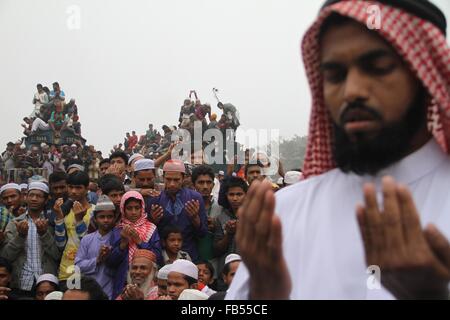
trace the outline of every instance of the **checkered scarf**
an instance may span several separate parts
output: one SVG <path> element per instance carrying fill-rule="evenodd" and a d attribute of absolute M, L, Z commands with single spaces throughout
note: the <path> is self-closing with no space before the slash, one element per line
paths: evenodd
<path fill-rule="evenodd" d="M 136 230 L 139 235 L 140 239 L 144 242 L 148 242 L 156 230 L 156 226 L 147 219 L 147 215 L 145 211 L 145 203 L 143 198 L 141 194 L 135 191 L 130 191 L 125 193 L 121 200 L 120 206 L 121 214 L 122 214 L 121 221 L 117 227 L 122 230 L 125 226 L 129 226 Z M 125 209 L 125 204 L 127 200 L 132 198 L 140 202 L 142 206 L 140 218 L 136 221 L 132 222 L 126 218 Z M 137 245 L 134 241 L 129 241 L 129 250 L 128 259 L 130 264 L 136 251 L 139 249 Z"/>
<path fill-rule="evenodd" d="M 324 8 L 319 14 L 317 19 L 304 36 L 301 48 L 305 67 L 312 94 L 312 110 L 310 118 L 309 133 L 304 166 L 304 174 L 305 178 L 321 174 L 336 167 L 332 154 L 333 138 L 332 121 L 324 104 L 323 89 L 323 80 L 320 72 L 319 41 L 319 33 L 324 20 L 334 12 L 351 18 L 361 23 L 366 24 L 370 17 L 368 10 L 369 5 L 376 5 L 380 8 L 381 16 L 381 27 L 377 32 L 392 45 L 392 46 L 407 63 L 413 72 L 422 83 L 432 98 L 428 107 L 428 128 L 444 151 L 449 154 L 450 137 L 450 49 L 447 44 L 445 35 L 432 23 L 394 7 L 374 1 L 368 1 L 348 0 L 339 2 Z"/>

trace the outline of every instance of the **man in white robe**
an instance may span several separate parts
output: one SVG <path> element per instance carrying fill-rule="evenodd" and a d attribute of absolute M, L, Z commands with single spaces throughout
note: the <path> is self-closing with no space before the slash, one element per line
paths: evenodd
<path fill-rule="evenodd" d="M 286 188 L 274 195 L 268 182 L 257 182 L 250 188 L 247 199 L 239 212 L 240 218 L 236 239 L 243 260 L 225 299 L 386 299 L 397 298 L 448 298 L 448 284 L 450 280 L 450 199 L 450 159 L 447 155 L 450 138 L 450 72 L 437 67 L 449 60 L 450 54 L 445 38 L 445 16 L 428 1 L 421 1 L 421 11 L 414 10 L 418 2 L 403 0 L 387 6 L 385 1 L 377 2 L 384 18 L 378 30 L 370 31 L 365 26 L 368 18 L 367 1 L 344 1 L 328 0 L 317 21 L 306 34 L 302 47 L 305 65 L 313 96 L 313 105 L 308 146 L 304 167 L 305 181 Z M 421 55 L 414 55 L 413 46 L 421 48 Z M 419 26 L 427 30 L 421 34 Z M 432 283 L 416 281 L 425 279 Z"/>

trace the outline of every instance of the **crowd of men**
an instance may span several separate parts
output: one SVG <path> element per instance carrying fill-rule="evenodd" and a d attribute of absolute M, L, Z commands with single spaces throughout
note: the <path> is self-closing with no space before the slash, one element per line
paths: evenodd
<path fill-rule="evenodd" d="M 177 126 L 162 125 L 162 133 L 154 128 L 153 124 L 149 124 L 148 130 L 143 134 L 138 136 L 135 131 L 127 132 L 123 142 L 113 146 L 111 152 L 122 151 L 130 155 L 136 153 L 141 154 L 149 158 L 156 159 L 162 154 L 167 151 L 172 142 L 172 134 L 179 129 L 183 129 L 190 133 L 191 138 L 194 137 L 195 123 L 200 123 L 202 135 L 208 129 L 218 129 L 226 140 L 230 135 L 230 130 L 234 131 L 240 126 L 239 115 L 235 106 L 229 103 L 222 104 L 220 101 L 217 106 L 222 112 L 221 118 L 217 121 L 217 114 L 211 112 L 211 105 L 208 103 L 202 104 L 195 91 L 191 91 L 195 96 L 196 99 L 191 99 L 191 94 L 184 101 L 180 109 L 179 117 Z M 204 141 L 203 148 L 208 144 Z"/>
<path fill-rule="evenodd" d="M 41 84 L 37 84 L 37 91 L 34 96 L 32 102 L 34 104 L 34 108 L 29 117 L 25 117 L 23 120 L 25 123 L 21 125 L 24 129 L 24 135 L 28 136 L 38 131 L 46 131 L 51 130 L 55 136 L 60 136 L 63 130 L 71 130 L 76 136 L 81 136 L 81 125 L 79 121 L 78 109 L 74 99 L 70 99 L 70 101 L 66 101 L 66 97 L 65 93 L 60 87 L 59 82 L 54 82 L 52 85 L 53 89 L 51 92 L 48 87 Z"/>
<path fill-rule="evenodd" d="M 28 183 L 29 179 L 38 174 L 46 178 L 54 171 L 66 171 L 70 165 L 76 164 L 84 166 L 92 179 L 97 181 L 99 173 L 99 162 L 102 158 L 101 151 L 97 152 L 93 146 L 86 146 L 82 144 L 81 131 L 81 125 L 79 121 L 78 108 L 73 98 L 66 102 L 66 94 L 60 87 L 59 82 L 54 82 L 52 91 L 41 84 L 37 84 L 37 91 L 34 95 L 32 102 L 34 106 L 31 114 L 23 119 L 23 137 L 15 142 L 7 142 L 6 150 L 2 152 L 0 160 L 0 183 L 14 181 L 18 183 Z M 52 144 L 43 142 L 34 144 L 30 146 L 27 140 L 30 136 L 48 133 L 53 137 L 50 141 L 58 140 L 63 131 L 68 131 L 71 135 L 78 137 L 73 144 L 69 145 L 58 143 Z"/>
<path fill-rule="evenodd" d="M 1 181 L 4 182 L 14 181 L 20 184 L 27 183 L 33 176 L 38 175 L 48 178 L 54 172 L 58 172 L 67 171 L 70 166 L 78 165 L 84 168 L 93 182 L 98 180 L 100 172 L 100 163 L 103 159 L 102 152 L 95 150 L 94 146 L 83 146 L 79 144 L 65 145 L 48 145 L 45 143 L 38 145 L 34 145 L 27 149 L 22 140 L 18 140 L 16 143 L 8 142 L 6 149 L 1 155 Z"/>
<path fill-rule="evenodd" d="M 269 164 L 266 155 L 246 150 L 245 165 L 229 164 L 227 170 L 215 173 L 212 167 L 203 163 L 185 162 L 171 158 L 174 147 L 171 137 L 175 127 L 164 126 L 162 135 L 150 124 L 147 133 L 139 138 L 134 131 L 126 136 L 125 143 L 116 145 L 107 159 L 92 146 L 72 145 L 34 145 L 28 150 L 22 140 L 8 144 L 2 157 L 5 180 L 0 190 L 0 280 L 0 299 L 112 299 L 116 300 L 195 299 L 223 299 L 241 260 L 234 237 L 238 218 L 237 212 L 245 197 L 249 185 L 254 181 L 271 178 L 264 176 L 264 170 Z M 64 119 L 78 115 L 76 110 L 61 102 L 62 111 L 57 108 L 65 94 L 55 83 L 51 101 L 40 84 L 33 102 L 36 106 L 29 119 L 31 127 L 25 130 L 24 135 L 31 134 L 36 130 L 54 130 L 50 124 L 55 112 L 64 112 Z M 225 127 L 214 121 L 215 115 L 197 99 L 189 105 L 195 115 L 183 120 L 183 112 L 186 114 L 187 99 L 181 110 L 179 128 L 190 130 L 195 120 L 206 121 L 200 118 L 200 108 L 209 118 L 208 128 L 227 129 L 236 116 L 234 108 L 229 115 L 223 114 L 228 123 Z M 276 190 L 300 181 L 302 175 L 298 170 L 286 173 L 286 180 L 272 186 Z M 20 175 L 12 174 L 18 168 L 23 170 Z M 43 116 L 53 109 L 48 120 Z"/>
<path fill-rule="evenodd" d="M 1 189 L 0 274 L 4 274 L 4 280 L 0 285 L 0 294 L 3 299 L 44 299 L 48 294 L 53 299 L 66 299 L 99 298 L 123 300 L 188 299 L 223 299 L 241 260 L 235 239 L 239 208 L 245 199 L 249 184 L 264 179 L 262 161 L 245 164 L 244 178 L 238 177 L 237 171 L 226 177 L 223 171 L 215 174 L 211 166 L 204 164 L 193 166 L 190 171 L 181 160 L 170 159 L 170 149 L 155 161 L 136 153 L 130 157 L 122 151 L 113 152 L 108 159 L 102 160 L 97 187 L 81 164 L 70 165 L 66 171 L 57 171 L 50 174 L 48 182 L 43 179 L 31 182 L 26 188 L 15 183 L 4 184 Z M 300 181 L 300 172 L 292 172 L 296 182 Z"/>

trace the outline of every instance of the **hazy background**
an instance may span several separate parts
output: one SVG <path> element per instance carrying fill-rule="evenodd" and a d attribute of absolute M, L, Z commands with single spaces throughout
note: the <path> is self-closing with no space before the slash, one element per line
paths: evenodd
<path fill-rule="evenodd" d="M 75 98 L 78 104 L 83 136 L 106 154 L 113 145 L 122 142 L 125 132 L 135 130 L 142 135 L 151 122 L 159 129 L 163 124 L 176 125 L 181 104 L 191 89 L 196 89 L 202 102 L 211 102 L 214 112 L 221 114 L 212 95 L 212 87 L 219 88 L 224 102 L 231 102 L 240 110 L 242 129 L 279 129 L 282 137 L 307 134 L 310 104 L 310 95 L 300 56 L 300 41 L 306 30 L 313 21 L 323 1 L 275 0 L 132 0 L 128 1 L 98 0 L 0 0 L 0 88 L 0 105 L 1 111 L 0 148 L 3 152 L 6 142 L 16 140 L 22 136 L 21 119 L 29 115 L 34 107 L 31 103 L 37 82 L 50 87 L 57 80 L 68 98 Z M 450 16 L 450 0 L 434 0 L 446 15 Z M 73 17 L 80 12 L 79 29 Z"/>

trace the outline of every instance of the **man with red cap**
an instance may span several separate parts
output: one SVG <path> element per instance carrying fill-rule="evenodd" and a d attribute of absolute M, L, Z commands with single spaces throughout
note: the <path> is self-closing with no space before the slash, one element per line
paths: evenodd
<path fill-rule="evenodd" d="M 380 0 L 376 1 L 342 0 L 327 0 L 316 21 L 307 32 L 302 43 L 303 58 L 312 93 L 313 103 L 304 169 L 305 180 L 284 189 L 274 195 L 270 183 L 257 181 L 253 183 L 239 212 L 240 218 L 236 238 L 243 261 L 232 283 L 227 299 L 367 299 L 378 298 L 419 299 L 432 298 L 448 299 L 450 275 L 450 202 L 447 197 L 450 186 L 450 49 L 445 38 L 446 20 L 442 12 L 427 0 Z"/>
<path fill-rule="evenodd" d="M 157 260 L 156 256 L 152 251 L 144 249 L 139 249 L 135 251 L 129 268 L 127 284 L 122 293 L 116 300 L 156 300 L 158 297 L 158 287 L 154 281 L 154 277 L 157 270 L 156 260 Z"/>
<path fill-rule="evenodd" d="M 199 193 L 193 190 L 182 187 L 185 173 L 185 168 L 184 164 L 181 160 L 171 159 L 166 162 L 163 167 L 164 177 L 164 191 L 157 197 L 152 199 L 151 203 L 147 207 L 149 219 L 156 224 L 159 230 L 163 230 L 167 225 L 176 225 L 182 230 L 183 242 L 182 250 L 187 252 L 195 263 L 198 259 L 198 251 L 196 245 L 197 240 L 207 234 L 207 220 L 203 198 Z"/>

